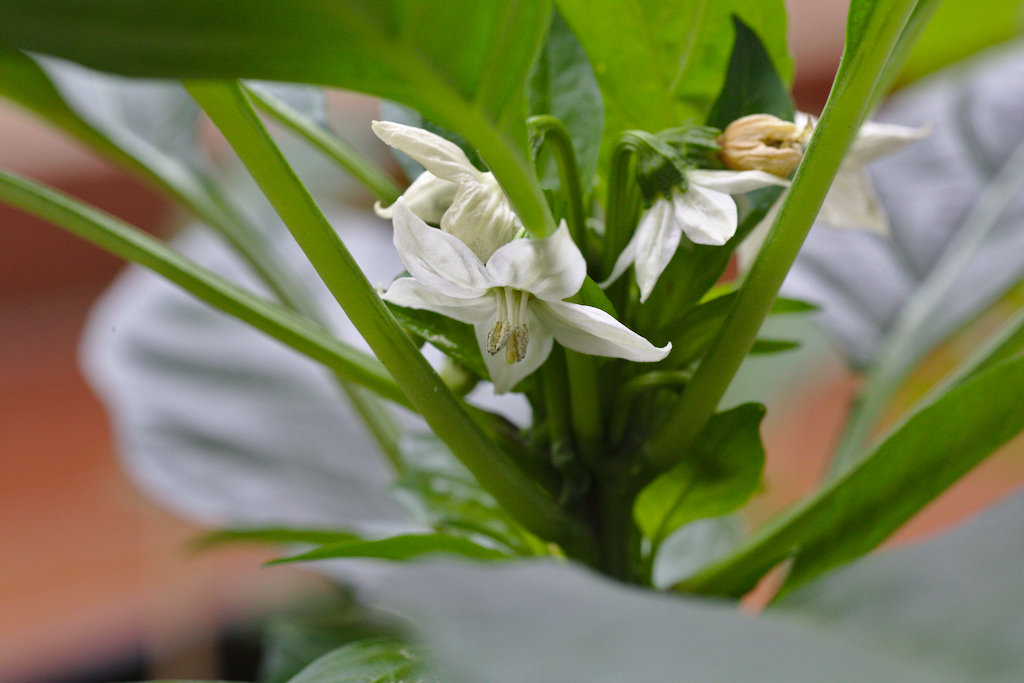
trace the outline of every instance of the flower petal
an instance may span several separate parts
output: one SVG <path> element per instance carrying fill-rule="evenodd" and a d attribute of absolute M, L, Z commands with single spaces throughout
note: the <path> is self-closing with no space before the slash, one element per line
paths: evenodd
<path fill-rule="evenodd" d="M 462 183 L 478 179 L 481 174 L 472 164 L 461 148 L 457 145 L 439 136 L 422 129 L 391 122 L 374 121 L 371 126 L 375 134 L 387 144 L 400 150 L 419 162 L 429 171 L 439 178 L 458 183 Z"/>
<path fill-rule="evenodd" d="M 845 161 L 836 176 L 820 210 L 817 220 L 822 223 L 833 227 L 846 229 L 865 228 L 884 236 L 890 235 L 888 219 L 877 198 L 871 178 L 861 165 L 850 165 Z"/>
<path fill-rule="evenodd" d="M 538 239 L 515 239 L 497 250 L 487 262 L 486 268 L 491 279 L 495 283 L 531 293 L 535 298 L 557 301 L 573 295 L 581 288 L 586 275 L 586 263 L 579 249 L 573 241 L 565 221 L 550 237 Z"/>
<path fill-rule="evenodd" d="M 671 201 L 660 197 L 642 216 L 631 242 L 635 242 L 635 277 L 640 290 L 640 303 L 645 302 L 657 281 L 677 250 L 683 233 L 684 224 L 676 218 L 677 211 L 674 205 L 678 202 L 686 202 L 690 192 L 683 193 L 675 191 Z"/>
<path fill-rule="evenodd" d="M 381 293 L 381 298 L 391 303 L 408 308 L 427 310 L 433 311 L 462 322 L 473 324 L 481 323 L 494 318 L 496 313 L 496 305 L 494 295 L 489 292 L 474 298 L 457 298 L 448 296 L 424 286 L 415 279 L 410 277 L 396 279 L 385 293 Z"/>
<path fill-rule="evenodd" d="M 687 191 L 674 196 L 672 204 L 674 209 L 675 220 L 680 224 L 687 237 L 696 244 L 723 245 L 736 232 L 738 218 L 736 205 L 730 195 L 692 183 Z"/>
<path fill-rule="evenodd" d="M 520 362 L 508 364 L 504 350 L 492 356 L 486 350 L 488 334 L 497 317 L 493 315 L 486 323 L 474 325 L 479 346 L 496 394 L 506 393 L 511 390 L 523 379 L 538 369 L 547 359 L 553 347 L 553 338 L 548 329 L 528 310 L 527 323 L 530 335 L 526 356 Z"/>
<path fill-rule="evenodd" d="M 439 178 L 428 171 L 424 171 L 406 190 L 402 196 L 410 210 L 418 217 L 427 223 L 436 224 L 440 223 L 444 214 L 451 205 L 459 188 L 458 184 Z M 393 215 L 393 207 L 382 207 L 378 201 L 374 206 L 375 213 L 382 218 L 391 219 Z"/>
<path fill-rule="evenodd" d="M 630 240 L 617 259 L 610 275 L 607 279 L 598 285 L 602 288 L 606 288 L 615 281 L 627 270 L 630 265 L 633 265 L 636 257 L 638 233 L 640 229 L 639 225 Z"/>
<path fill-rule="evenodd" d="M 644 338 L 627 328 L 612 316 L 598 308 L 558 301 L 530 300 L 530 309 L 556 340 L 565 347 L 585 354 L 621 358 L 634 361 L 651 362 L 663 359 L 671 349 L 671 343 L 659 349 Z"/>
<path fill-rule="evenodd" d="M 895 152 L 911 142 L 922 139 L 930 134 L 930 127 L 926 125 L 916 128 L 868 121 L 862 125 L 846 157 L 846 162 L 856 164 L 866 164 L 882 156 Z"/>
<path fill-rule="evenodd" d="M 480 296 L 494 285 L 479 258 L 458 238 L 428 226 L 411 212 L 401 197 L 393 206 L 394 243 L 403 264 L 412 276 L 424 286 L 437 292 L 456 298 L 470 298 Z"/>
<path fill-rule="evenodd" d="M 461 184 L 440 224 L 442 230 L 459 238 L 484 262 L 499 248 L 512 240 L 523 226 L 504 193 L 491 173 L 481 174 L 480 182 L 472 181 Z"/>
<path fill-rule="evenodd" d="M 744 193 L 770 186 L 789 186 L 791 181 L 766 172 L 755 170 L 738 171 L 695 169 L 686 172 L 686 177 L 691 185 L 696 185 L 733 195 Z"/>

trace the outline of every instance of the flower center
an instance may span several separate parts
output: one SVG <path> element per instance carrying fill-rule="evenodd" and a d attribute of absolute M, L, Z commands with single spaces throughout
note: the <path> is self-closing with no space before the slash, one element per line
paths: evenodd
<path fill-rule="evenodd" d="M 530 295 L 526 292 L 507 287 L 493 289 L 496 300 L 497 318 L 487 336 L 487 351 L 493 356 L 504 347 L 506 354 L 506 359 L 509 364 L 524 360 L 529 340 L 529 332 L 527 324 L 527 306 Z"/>

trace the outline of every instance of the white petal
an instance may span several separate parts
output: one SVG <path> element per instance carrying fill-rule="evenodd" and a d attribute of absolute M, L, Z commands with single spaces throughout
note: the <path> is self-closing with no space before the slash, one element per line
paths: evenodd
<path fill-rule="evenodd" d="M 738 216 L 735 203 L 730 195 L 697 185 L 691 185 L 687 191 L 674 196 L 673 205 L 675 212 L 675 220 L 679 222 L 688 238 L 696 244 L 723 245 L 736 232 Z"/>
<path fill-rule="evenodd" d="M 683 231 L 684 225 L 676 219 L 675 202 L 685 201 L 685 194 L 677 191 L 673 195 L 673 202 L 663 198 L 658 199 L 642 216 L 631 243 L 635 241 L 635 277 L 640 290 L 640 302 L 646 301 L 658 279 L 672 258 L 679 245 Z"/>
<path fill-rule="evenodd" d="M 388 290 L 381 295 L 383 300 L 408 308 L 430 310 L 466 323 L 477 324 L 494 318 L 496 314 L 495 297 L 489 292 L 474 298 L 455 298 L 435 291 L 424 286 L 412 277 L 398 278 L 392 283 Z"/>
<path fill-rule="evenodd" d="M 636 257 L 638 234 L 640 230 L 639 224 L 637 229 L 617 259 L 610 275 L 607 279 L 598 285 L 602 288 L 606 288 L 620 277 L 634 262 Z"/>
<path fill-rule="evenodd" d="M 374 121 L 371 126 L 376 135 L 387 144 L 402 151 L 420 163 L 437 177 L 454 182 L 461 183 L 477 179 L 482 174 L 472 164 L 459 146 L 439 136 L 422 129 L 391 122 Z"/>
<path fill-rule="evenodd" d="M 481 182 L 472 181 L 461 184 L 441 222 L 442 230 L 459 238 L 484 262 L 501 246 L 511 241 L 523 226 L 493 175 L 489 173 L 482 175 Z"/>
<path fill-rule="evenodd" d="M 840 168 L 820 210 L 817 221 L 833 227 L 849 229 L 868 229 L 885 236 L 890 234 L 887 217 L 876 196 L 871 179 L 864 168 L 859 166 L 850 166 L 845 162 Z"/>
<path fill-rule="evenodd" d="M 556 232 L 547 238 L 514 240 L 497 250 L 488 261 L 486 267 L 492 282 L 529 292 L 537 298 L 545 300 L 559 300 L 573 295 L 580 289 L 586 276 L 586 263 L 579 249 L 573 241 L 564 220 Z"/>
<path fill-rule="evenodd" d="M 651 362 L 663 359 L 671 349 L 671 343 L 659 349 L 644 338 L 627 328 L 609 314 L 597 308 L 557 301 L 548 302 L 532 299 L 529 305 L 531 310 L 561 345 L 586 354 L 613 357 L 642 362 Z"/>
<path fill-rule="evenodd" d="M 411 212 L 400 198 L 394 205 L 394 243 L 403 264 L 412 276 L 427 288 L 457 298 L 470 298 L 479 296 L 494 286 L 478 257 L 459 239 L 440 230 L 430 227 Z"/>
<path fill-rule="evenodd" d="M 427 223 L 436 224 L 440 223 L 445 212 L 451 205 L 456 193 L 460 186 L 456 183 L 441 179 L 435 176 L 429 171 L 424 171 L 406 190 L 402 196 L 406 204 L 415 215 Z M 378 201 L 374 206 L 374 210 L 377 215 L 383 218 L 391 219 L 393 215 L 393 207 L 382 207 Z"/>
<path fill-rule="evenodd" d="M 729 194 L 741 194 L 770 186 L 788 186 L 791 181 L 766 172 L 755 170 L 738 171 L 695 169 L 686 172 L 686 177 L 691 185 L 697 185 Z"/>
<path fill-rule="evenodd" d="M 538 369 L 549 356 L 553 346 L 553 338 L 544 325 L 528 312 L 527 320 L 530 337 L 525 358 L 518 362 L 511 364 L 507 362 L 504 349 L 493 356 L 486 351 L 487 336 L 491 327 L 496 319 L 493 315 L 486 323 L 475 325 L 477 339 L 496 394 L 506 393 L 523 379 Z"/>
<path fill-rule="evenodd" d="M 895 152 L 911 142 L 922 139 L 930 134 L 930 126 L 924 126 L 917 128 L 868 121 L 862 125 L 846 157 L 846 162 L 856 164 L 866 164 L 882 156 Z"/>

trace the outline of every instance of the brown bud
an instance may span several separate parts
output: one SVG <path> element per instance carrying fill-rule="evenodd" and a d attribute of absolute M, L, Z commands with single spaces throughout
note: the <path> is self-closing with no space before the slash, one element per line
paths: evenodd
<path fill-rule="evenodd" d="M 718 139 L 721 149 L 719 157 L 726 167 L 733 170 L 760 170 L 782 177 L 787 177 L 800 162 L 803 152 L 803 145 L 810 133 L 809 129 L 799 130 L 795 124 L 767 114 L 756 114 L 743 117 L 730 123 Z"/>

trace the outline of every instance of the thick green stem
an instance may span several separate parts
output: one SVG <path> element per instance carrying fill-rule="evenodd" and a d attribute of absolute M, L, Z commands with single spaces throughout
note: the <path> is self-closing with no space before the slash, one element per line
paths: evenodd
<path fill-rule="evenodd" d="M 278 98 L 262 90 L 246 88 L 247 94 L 260 109 L 308 141 L 341 166 L 373 193 L 386 205 L 393 204 L 403 193 L 382 169 L 345 141 L 329 132 L 308 117 L 297 111 Z"/>
<path fill-rule="evenodd" d="M 526 477 L 477 425 L 392 316 L 264 128 L 241 86 L 237 83 L 193 82 L 185 85 L 228 139 L 346 314 L 436 434 L 473 473 L 479 482 L 524 526 L 539 536 L 562 544 L 571 555 L 588 555 L 589 536 L 585 530 L 556 506 L 537 484 Z"/>
<path fill-rule="evenodd" d="M 911 0 L 898 1 L 876 5 L 859 29 L 857 49 L 847 47 L 834 86 L 810 144 L 768 237 L 707 355 L 702 361 L 681 400 L 660 431 L 645 445 L 646 457 L 658 471 L 670 468 L 687 449 L 714 413 L 721 398 L 751 347 L 780 287 L 808 233 L 843 158 L 867 113 L 878 78 L 915 3 Z"/>

